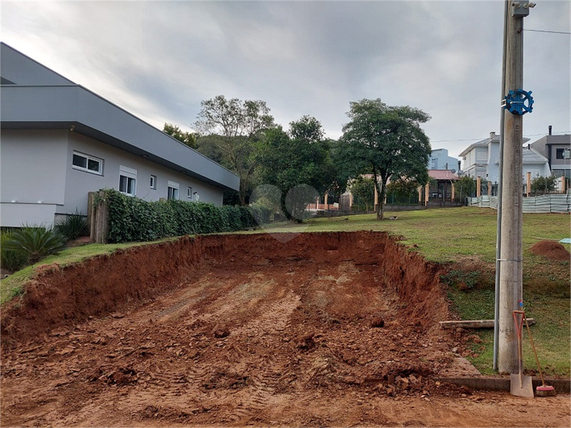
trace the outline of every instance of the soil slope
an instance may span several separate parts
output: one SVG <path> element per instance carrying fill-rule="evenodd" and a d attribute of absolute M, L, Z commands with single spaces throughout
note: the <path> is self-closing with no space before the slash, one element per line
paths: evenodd
<path fill-rule="evenodd" d="M 207 236 L 136 248 L 66 268 L 48 267 L 31 283 L 23 297 L 2 310 L 2 426 L 355 426 L 569 426 L 569 399 L 562 397 L 542 399 L 540 403 L 499 393 L 475 393 L 435 382 L 434 377 L 449 369 L 459 339 L 438 328 L 438 321 L 448 319 L 448 308 L 439 279 L 440 267 L 429 263 L 381 232 L 302 234 L 285 243 L 266 234 Z"/>

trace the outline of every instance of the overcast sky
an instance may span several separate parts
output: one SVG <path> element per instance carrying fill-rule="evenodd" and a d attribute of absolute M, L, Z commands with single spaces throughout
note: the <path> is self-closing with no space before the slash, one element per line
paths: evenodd
<path fill-rule="evenodd" d="M 330 138 L 340 138 L 350 101 L 379 98 L 388 105 L 409 105 L 426 111 L 432 118 L 424 127 L 433 148 L 447 148 L 454 157 L 470 144 L 487 137 L 490 131 L 499 132 L 502 42 L 504 5 L 501 0 L 483 1 L 249 1 L 115 1 L 15 2 L 1 1 L 1 40 L 64 76 L 106 98 L 160 129 L 168 121 L 188 131 L 200 110 L 200 102 L 221 94 L 228 98 L 265 101 L 278 123 L 285 127 L 305 114 L 319 119 Z M 524 135 L 534 141 L 547 133 L 548 124 L 557 133 L 571 133 L 571 51 L 569 34 L 524 31 L 524 89 L 534 91 L 534 112 L 524 116 Z M 524 29 L 570 32 L 570 1 L 540 0 L 524 22 Z"/>

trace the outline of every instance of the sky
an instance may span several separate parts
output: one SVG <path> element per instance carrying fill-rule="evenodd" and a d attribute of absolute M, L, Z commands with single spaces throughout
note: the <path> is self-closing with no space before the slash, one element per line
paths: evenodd
<path fill-rule="evenodd" d="M 80 1 L 0 1 L 0 40 L 78 84 L 85 87 L 160 129 L 168 122 L 190 131 L 204 101 L 221 94 L 228 98 L 265 101 L 277 123 L 288 129 L 289 123 L 309 114 L 321 122 L 328 138 L 340 138 L 352 101 L 380 98 L 386 105 L 419 107 L 432 117 L 423 127 L 433 149 L 444 148 L 454 157 L 471 144 L 488 137 L 490 132 L 500 133 L 501 74 L 504 4 L 502 0 L 394 1 Z M 550 124 L 554 134 L 571 133 L 571 1 L 536 0 L 537 5 L 524 20 L 524 89 L 532 92 L 535 102 L 533 112 L 524 116 L 524 136 L 534 141 L 545 135 Z"/>

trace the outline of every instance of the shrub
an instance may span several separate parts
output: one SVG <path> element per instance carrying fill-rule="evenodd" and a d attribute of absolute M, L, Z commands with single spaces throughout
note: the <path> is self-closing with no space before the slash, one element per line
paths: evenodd
<path fill-rule="evenodd" d="M 254 227 L 258 224 L 269 222 L 270 210 L 259 206 L 248 207 L 236 206 L 225 206 L 219 207 L 212 204 L 200 202 L 190 202 L 175 200 L 150 202 L 135 198 L 126 196 L 115 190 L 106 189 L 104 198 L 109 202 L 109 219 L 108 242 L 150 241 L 172 236 L 236 231 Z"/>
<path fill-rule="evenodd" d="M 10 238 L 5 241 L 2 246 L 2 250 L 12 251 L 26 256 L 26 260 L 30 264 L 36 263 L 44 257 L 50 254 L 56 254 L 65 248 L 64 238 L 52 229 L 40 227 L 26 227 L 13 232 Z"/>
<path fill-rule="evenodd" d="M 89 234 L 89 230 L 86 216 L 85 216 L 77 212 L 74 214 L 66 216 L 65 220 L 62 220 L 56 224 L 55 231 L 67 239 L 68 241 L 78 239 L 79 237 L 88 236 Z"/>
<path fill-rule="evenodd" d="M 28 258 L 26 254 L 24 253 L 6 249 L 5 244 L 8 241 L 12 239 L 13 231 L 2 231 L 0 234 L 0 247 L 1 259 L 0 261 L 2 268 L 13 272 L 17 271 L 23 268 L 26 264 Z"/>

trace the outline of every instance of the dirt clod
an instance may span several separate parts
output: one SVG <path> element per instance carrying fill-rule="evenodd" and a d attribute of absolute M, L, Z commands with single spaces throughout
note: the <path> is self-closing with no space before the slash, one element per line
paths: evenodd
<path fill-rule="evenodd" d="M 569 261 L 571 256 L 568 250 L 561 244 L 555 241 L 549 240 L 543 240 L 530 247 L 530 251 L 535 254 L 539 255 L 558 261 Z"/>

